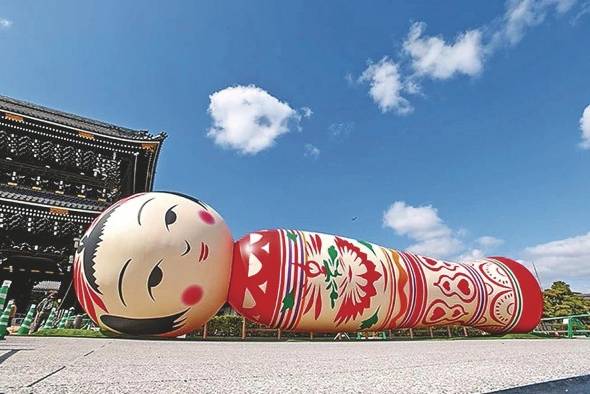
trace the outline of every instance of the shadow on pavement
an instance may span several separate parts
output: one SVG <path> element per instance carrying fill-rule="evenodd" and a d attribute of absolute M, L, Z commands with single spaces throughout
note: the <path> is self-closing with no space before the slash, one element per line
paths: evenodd
<path fill-rule="evenodd" d="M 590 374 L 581 376 L 557 380 L 541 383 L 518 387 L 515 388 L 491 392 L 495 394 L 525 394 L 542 393 L 555 394 L 559 393 L 578 394 L 585 394 L 590 393 Z"/>

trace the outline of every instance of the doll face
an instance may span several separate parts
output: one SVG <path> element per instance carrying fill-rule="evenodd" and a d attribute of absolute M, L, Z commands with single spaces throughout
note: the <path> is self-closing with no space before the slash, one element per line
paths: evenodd
<path fill-rule="evenodd" d="M 75 257 L 74 268 L 74 282 L 78 299 L 91 318 L 104 329 L 124 334 L 140 335 L 178 336 L 200 327 L 225 303 L 228 289 L 231 264 L 232 242 L 231 235 L 221 216 L 205 203 L 184 196 L 168 193 L 145 193 L 133 196 L 115 204 L 95 220 L 82 239 Z"/>

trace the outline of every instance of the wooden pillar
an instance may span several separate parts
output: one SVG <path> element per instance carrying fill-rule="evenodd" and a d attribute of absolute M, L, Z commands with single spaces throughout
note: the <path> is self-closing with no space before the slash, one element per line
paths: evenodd
<path fill-rule="evenodd" d="M 280 340 L 281 338 L 281 329 L 278 329 L 277 332 L 277 340 Z"/>
<path fill-rule="evenodd" d="M 452 336 L 451 327 L 449 326 L 447 326 L 448 337 L 451 338 Z"/>
<path fill-rule="evenodd" d="M 19 313 L 26 313 L 30 305 L 32 290 L 35 283 L 28 275 L 17 275 L 9 278 L 5 276 L 1 279 L 11 279 L 13 282 L 9 290 L 10 296 L 6 301 L 7 303 L 9 299 L 14 299 Z M 2 271 L 5 273 L 8 271 Z"/>
<path fill-rule="evenodd" d="M 429 327 L 429 330 L 431 338 L 434 338 L 433 329 L 432 327 Z"/>
<path fill-rule="evenodd" d="M 207 329 L 208 321 L 203 327 L 203 332 L 202 337 L 203 339 L 207 339 L 207 334 L 208 336 Z"/>
<path fill-rule="evenodd" d="M 241 340 L 245 340 L 246 336 L 246 320 L 244 316 L 242 319 Z"/>
<path fill-rule="evenodd" d="M 413 334 L 413 330 L 411 327 L 409 330 L 410 334 L 410 338 L 413 339 L 414 335 Z"/>

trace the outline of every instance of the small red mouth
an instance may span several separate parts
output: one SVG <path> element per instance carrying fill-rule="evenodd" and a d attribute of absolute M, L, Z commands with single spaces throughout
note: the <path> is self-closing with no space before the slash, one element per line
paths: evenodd
<path fill-rule="evenodd" d="M 203 242 L 201 242 L 201 247 L 199 259 L 198 261 L 201 262 L 205 261 L 207 258 L 209 254 L 209 249 L 208 245 Z"/>

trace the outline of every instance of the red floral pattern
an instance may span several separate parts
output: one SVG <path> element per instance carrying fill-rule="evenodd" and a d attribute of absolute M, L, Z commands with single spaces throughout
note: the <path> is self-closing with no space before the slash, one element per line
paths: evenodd
<path fill-rule="evenodd" d="M 374 263 L 368 259 L 367 254 L 361 251 L 359 247 L 344 239 L 336 237 L 335 242 L 339 253 L 340 271 L 342 275 L 338 286 L 339 296 L 341 300 L 340 307 L 336 315 L 335 320 L 336 325 L 347 322 L 351 319 L 355 319 L 370 307 L 372 297 L 376 295 L 375 282 L 381 277 L 380 273 L 376 271 Z"/>
<path fill-rule="evenodd" d="M 314 307 L 314 319 L 317 320 L 321 314 L 323 302 L 322 301 L 322 294 L 324 283 L 323 277 L 327 274 L 325 266 L 321 265 L 322 241 L 320 235 L 314 234 L 306 243 L 306 252 L 307 260 L 302 267 L 305 274 L 304 291 L 304 297 L 307 301 L 305 305 L 303 313 L 306 314 Z"/>

